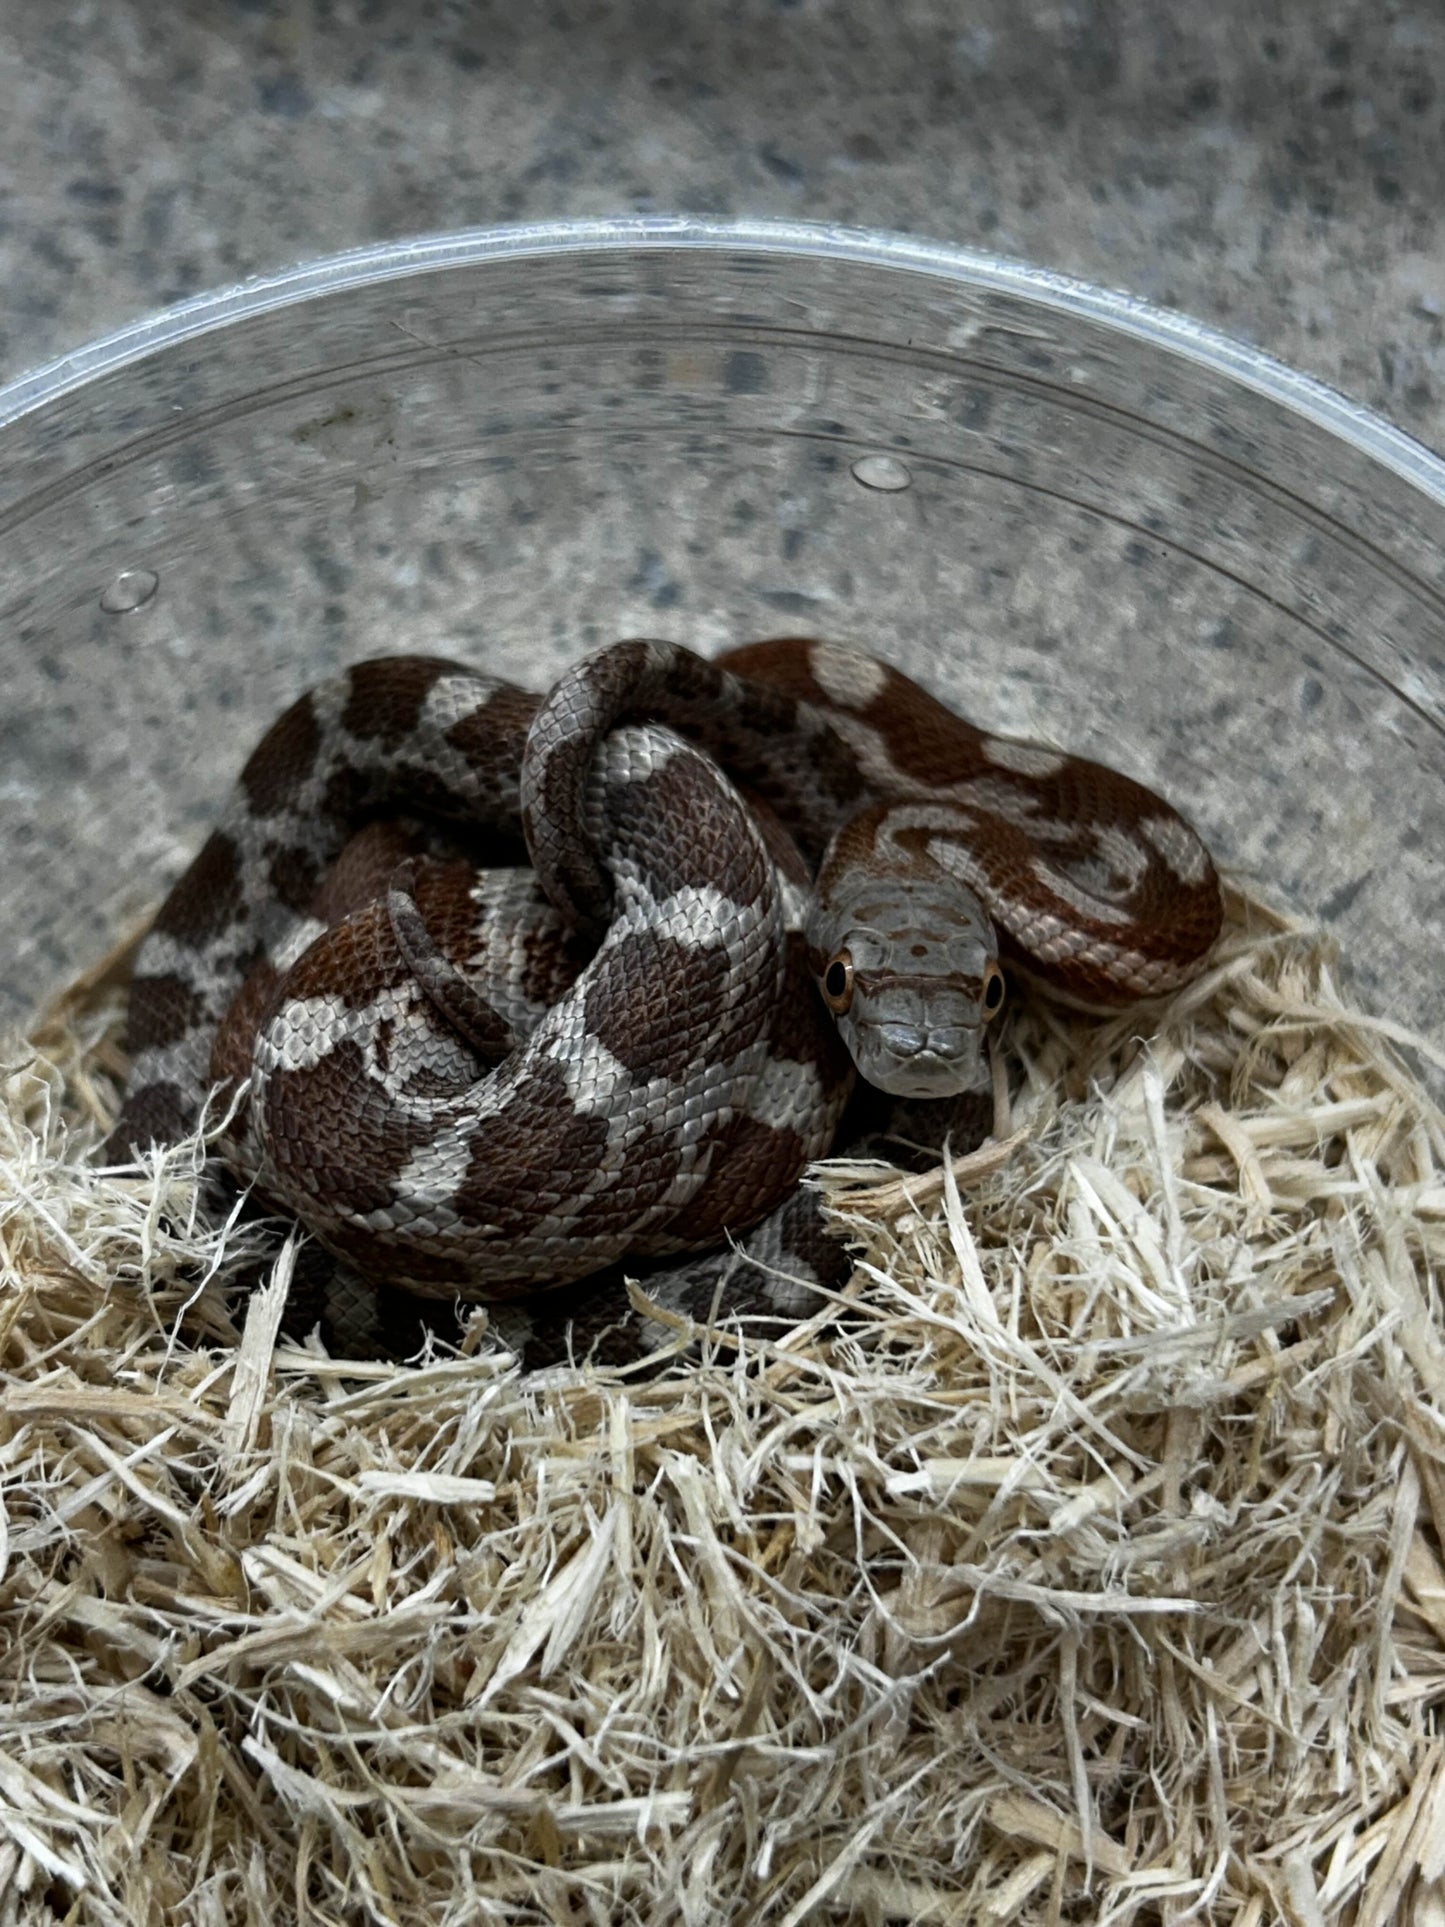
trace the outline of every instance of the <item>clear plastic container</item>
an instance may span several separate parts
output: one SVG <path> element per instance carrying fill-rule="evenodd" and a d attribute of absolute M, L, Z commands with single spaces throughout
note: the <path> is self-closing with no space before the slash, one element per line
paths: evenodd
<path fill-rule="evenodd" d="M 3 823 L 0 1015 L 18 1019 L 109 945 L 179 873 L 256 736 L 294 693 L 344 662 L 385 650 L 456 654 L 540 688 L 572 656 L 625 633 L 666 634 L 707 650 L 764 633 L 828 633 L 877 649 L 981 723 L 1101 757 L 1159 788 L 1195 820 L 1220 856 L 1335 928 L 1365 1002 L 1445 1041 L 1445 464 L 1360 409 L 1244 347 L 1121 297 L 975 255 L 859 232 L 647 220 L 468 233 L 354 254 L 172 309 L 0 391 L 0 819 Z"/>

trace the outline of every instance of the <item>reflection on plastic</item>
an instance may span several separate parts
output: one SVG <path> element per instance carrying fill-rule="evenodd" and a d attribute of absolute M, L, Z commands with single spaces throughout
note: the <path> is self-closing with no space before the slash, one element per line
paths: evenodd
<path fill-rule="evenodd" d="M 851 465 L 851 474 L 861 485 L 875 491 L 894 492 L 906 489 L 912 484 L 912 473 L 904 463 L 891 455 L 875 454 L 861 457 Z"/>
<path fill-rule="evenodd" d="M 151 570 L 142 568 L 121 570 L 103 592 L 100 598 L 100 607 L 108 613 L 117 614 L 129 613 L 149 602 L 156 593 L 159 585 L 159 576 Z"/>

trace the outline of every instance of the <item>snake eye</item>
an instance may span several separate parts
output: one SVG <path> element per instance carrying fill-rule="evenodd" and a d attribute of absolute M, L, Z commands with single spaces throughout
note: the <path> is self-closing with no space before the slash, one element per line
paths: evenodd
<path fill-rule="evenodd" d="M 985 1019 L 997 1013 L 1003 1004 L 1006 986 L 1004 976 L 997 966 L 990 964 L 986 969 L 982 1003 L 982 1007 Z"/>
<path fill-rule="evenodd" d="M 852 1002 L 854 986 L 854 970 L 850 952 L 845 949 L 832 958 L 823 973 L 822 988 L 825 1001 L 836 1014 L 845 1013 Z"/>

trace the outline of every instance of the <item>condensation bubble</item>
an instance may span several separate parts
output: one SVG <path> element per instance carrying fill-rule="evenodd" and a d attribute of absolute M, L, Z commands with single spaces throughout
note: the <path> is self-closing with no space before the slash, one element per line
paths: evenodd
<path fill-rule="evenodd" d="M 100 596 L 100 608 L 109 613 L 127 613 L 142 607 L 155 595 L 159 585 L 159 577 L 154 571 L 141 568 L 120 571 Z"/>
<path fill-rule="evenodd" d="M 913 479 L 910 469 L 896 457 L 884 454 L 875 454 L 861 457 L 851 465 L 851 474 L 863 486 L 873 490 L 888 492 L 900 491 L 909 487 Z"/>

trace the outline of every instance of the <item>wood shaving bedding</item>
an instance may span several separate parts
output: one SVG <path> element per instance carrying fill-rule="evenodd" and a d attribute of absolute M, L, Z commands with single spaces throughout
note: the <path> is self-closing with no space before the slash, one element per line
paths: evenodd
<path fill-rule="evenodd" d="M 839 1161 L 823 1177 L 859 1251 L 845 1300 L 785 1336 L 683 1330 L 662 1374 L 571 1366 L 523 1376 L 476 1319 L 459 1352 L 436 1346 L 412 1366 L 341 1361 L 277 1336 L 293 1245 L 199 1213 L 197 1141 L 120 1172 L 89 1162 L 114 1107 L 113 991 L 100 973 L 31 1037 L 0 1050 L 0 1922 L 758 1922 L 1445 1923 L 1445 1119 L 1410 1071 L 1395 1027 L 1349 1008 L 1326 941 L 1240 892 L 1209 974 L 1155 1012 L 1099 1022 L 1027 1002 L 1010 1022 L 1011 1141 L 917 1179 Z M 239 1303 L 227 1284 L 261 1261 L 271 1285 Z"/>

